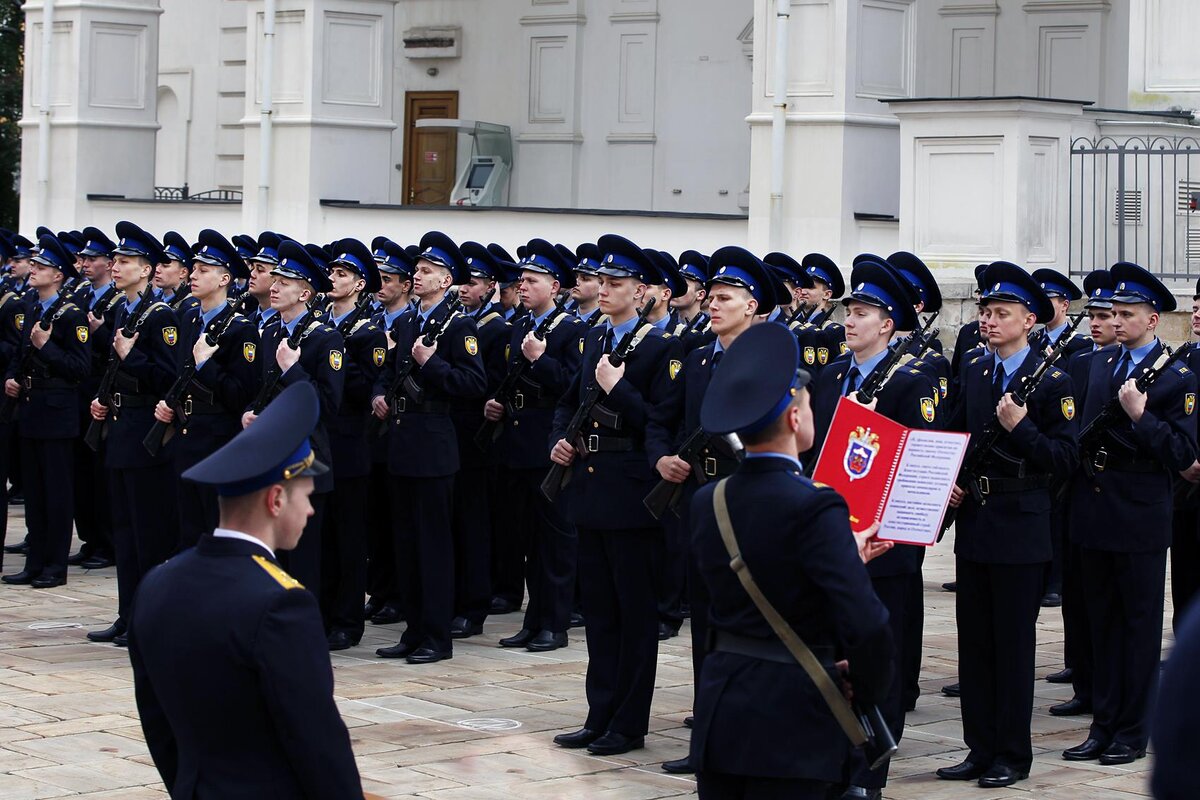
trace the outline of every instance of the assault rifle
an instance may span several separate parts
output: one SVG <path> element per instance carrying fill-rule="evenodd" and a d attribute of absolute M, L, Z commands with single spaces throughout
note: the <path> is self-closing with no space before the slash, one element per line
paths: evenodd
<path fill-rule="evenodd" d="M 577 456 L 587 451 L 585 447 L 580 447 L 580 443 L 582 431 L 593 409 L 606 393 L 600 387 L 593 377 L 583 400 L 570 420 L 563 438 L 577 448 Z M 624 335 L 611 354 L 606 355 L 613 367 L 620 366 L 629 355 L 636 337 L 656 303 L 655 298 L 650 298 L 640 312 L 632 328 Z M 571 467 L 552 462 L 550 469 L 540 486 L 543 494 L 552 504 L 570 479 Z"/>
<path fill-rule="evenodd" d="M 377 436 L 383 436 L 388 428 L 388 422 L 400 412 L 397 407 L 401 392 L 416 404 L 423 402 L 424 390 L 413 379 L 412 374 L 418 365 L 410 352 L 402 357 L 384 395 L 388 411 L 384 419 L 375 421 Z M 437 343 L 460 307 L 460 301 L 456 295 L 451 295 L 447 300 L 447 314 L 439 321 L 432 322 L 422 338 L 423 345 L 430 348 Z"/>
<path fill-rule="evenodd" d="M 133 310 L 127 314 L 124 324 L 114 335 L 113 346 L 110 351 L 109 359 L 98 389 L 97 400 L 111 411 L 113 396 L 113 388 L 122 360 L 118 357 L 115 346 L 116 336 L 120 335 L 131 339 L 136 333 L 136 327 L 140 322 L 143 313 L 153 301 L 154 288 L 149 280 Z M 91 420 L 84 441 L 91 450 L 98 451 L 107 425 L 107 418 L 103 420 Z"/>
<path fill-rule="evenodd" d="M 957 484 L 970 492 L 972 498 L 980 505 L 986 504 L 986 497 L 981 488 L 979 479 L 992 453 L 1002 436 L 1006 433 L 997 416 L 993 414 L 978 439 L 973 441 L 960 469 Z M 1086 315 L 1082 312 L 1070 319 L 1068 327 L 1059 338 L 1054 348 L 1045 355 L 1034 371 L 1010 392 L 1014 403 L 1019 406 L 1024 406 L 1034 391 L 1065 351 L 1074 332 Z M 951 526 L 956 518 L 958 509 L 950 506 L 946 513 L 939 536 L 939 540 Z"/>
<path fill-rule="evenodd" d="M 17 372 L 18 381 L 23 383 L 25 378 L 29 378 L 34 367 L 38 352 L 31 341 L 24 343 Z M 70 298 L 69 291 L 60 291 L 59 295 L 38 321 L 37 326 L 46 331 L 50 329 L 55 315 Z M 5 394 L 0 405 L 0 423 L 10 423 L 15 415 L 18 397 L 12 397 Z"/>
<path fill-rule="evenodd" d="M 917 346 L 912 358 L 917 359 L 927 350 L 938 333 L 938 329 L 930 329 L 937 316 L 934 312 L 915 330 L 893 347 L 886 358 L 877 366 L 856 390 L 856 401 L 865 405 L 870 403 L 907 356 L 913 344 Z"/>
<path fill-rule="evenodd" d="M 519 353 L 518 358 L 510 362 L 507 372 L 498 387 L 492 399 L 504 406 L 505 414 L 511 417 L 518 409 L 514 406 L 516 391 L 520 381 L 532 364 Z M 475 444 L 482 450 L 488 450 L 499 434 L 500 421 L 485 420 L 474 437 Z M 543 341 L 560 313 L 564 313 L 564 301 L 558 300 L 555 305 L 555 309 L 547 315 L 532 333 L 537 340 Z"/>
<path fill-rule="evenodd" d="M 258 394 L 253 403 L 251 409 L 255 415 L 261 414 L 275 394 L 278 384 L 282 377 L 283 371 L 279 364 L 275 353 L 271 353 L 267 356 L 273 359 Z M 285 341 L 288 347 L 293 350 L 299 349 L 301 339 L 317 313 L 310 304 L 304 314 Z M 284 324 L 281 318 L 280 325 Z"/>

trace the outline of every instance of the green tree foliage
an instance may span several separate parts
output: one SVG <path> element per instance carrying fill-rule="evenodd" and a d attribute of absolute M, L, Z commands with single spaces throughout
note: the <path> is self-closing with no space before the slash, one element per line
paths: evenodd
<path fill-rule="evenodd" d="M 19 192 L 21 149 L 21 132 L 18 125 L 22 112 L 24 53 L 24 14 L 18 0 L 0 0 L 0 226 L 15 230 L 18 224 L 20 199 Z"/>

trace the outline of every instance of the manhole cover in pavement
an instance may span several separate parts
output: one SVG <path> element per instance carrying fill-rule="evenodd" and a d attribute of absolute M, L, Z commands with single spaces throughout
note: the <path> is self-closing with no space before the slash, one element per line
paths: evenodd
<path fill-rule="evenodd" d="M 484 731 L 505 731 L 517 729 L 521 727 L 521 723 L 515 720 L 495 718 L 469 718 L 455 723 L 457 726 L 471 730 Z"/>
<path fill-rule="evenodd" d="M 79 623 L 57 622 L 39 622 L 28 625 L 29 630 L 51 630 L 81 628 L 83 626 Z"/>

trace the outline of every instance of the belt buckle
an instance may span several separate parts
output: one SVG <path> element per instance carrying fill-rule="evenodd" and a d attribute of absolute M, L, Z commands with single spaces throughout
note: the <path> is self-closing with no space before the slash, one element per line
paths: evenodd
<path fill-rule="evenodd" d="M 405 413 L 407 404 L 407 397 L 403 396 L 397 398 L 396 403 L 396 413 Z"/>
<path fill-rule="evenodd" d="M 981 475 L 978 479 L 979 488 L 981 495 L 986 496 L 990 494 L 990 483 L 988 477 L 985 475 Z"/>
<path fill-rule="evenodd" d="M 189 395 L 184 401 L 183 406 L 185 416 L 191 416 L 193 412 L 193 406 L 192 399 Z"/>
<path fill-rule="evenodd" d="M 713 457 L 706 457 L 704 460 L 704 472 L 707 476 L 714 477 L 717 475 L 717 460 Z"/>
<path fill-rule="evenodd" d="M 1104 448 L 1100 448 L 1096 453 L 1093 462 L 1093 467 L 1096 472 L 1102 472 L 1106 468 L 1107 460 L 1107 452 Z"/>
<path fill-rule="evenodd" d="M 121 407 L 121 396 L 120 392 L 113 392 L 111 400 L 111 407 L 118 409 Z"/>
<path fill-rule="evenodd" d="M 24 376 L 21 382 L 24 389 L 28 391 L 33 388 L 33 381 L 31 376 Z"/>
<path fill-rule="evenodd" d="M 587 451 L 593 453 L 599 452 L 599 435 L 595 434 L 592 434 L 587 437 Z"/>
<path fill-rule="evenodd" d="M 524 407 L 524 396 L 522 392 L 518 391 L 514 393 L 513 400 L 513 408 L 517 410 L 522 410 Z"/>

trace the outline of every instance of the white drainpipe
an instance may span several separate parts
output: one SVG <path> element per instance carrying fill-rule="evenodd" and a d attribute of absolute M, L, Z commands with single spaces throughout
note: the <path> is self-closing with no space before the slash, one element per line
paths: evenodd
<path fill-rule="evenodd" d="M 264 231 L 268 226 L 268 204 L 269 200 L 273 138 L 272 134 L 273 56 L 275 38 L 276 0 L 264 0 L 264 38 L 262 52 L 262 100 L 261 104 L 258 209 L 259 228 Z"/>
<path fill-rule="evenodd" d="M 770 218 L 769 223 L 769 241 L 771 250 L 781 250 L 783 239 L 783 218 L 788 70 L 788 24 L 790 17 L 791 0 L 776 0 L 776 30 L 773 117 L 772 121 Z"/>
<path fill-rule="evenodd" d="M 51 102 L 53 30 L 54 0 L 44 0 L 43 9 L 40 75 L 38 167 L 38 178 L 42 211 L 40 223 L 49 224 L 50 135 L 50 106 Z"/>

